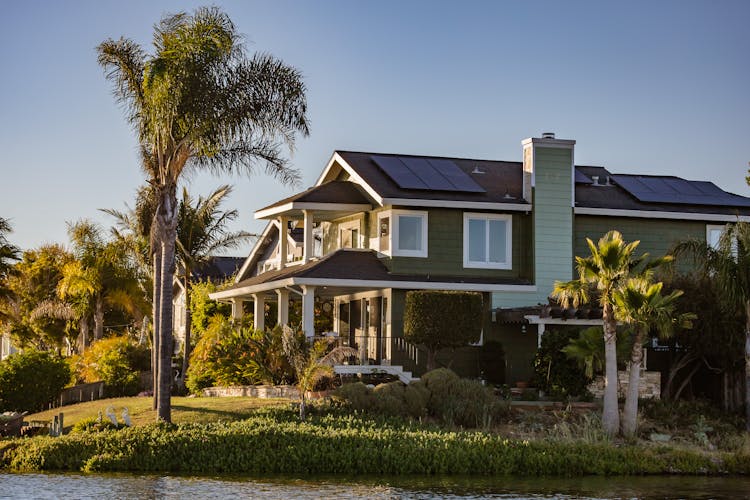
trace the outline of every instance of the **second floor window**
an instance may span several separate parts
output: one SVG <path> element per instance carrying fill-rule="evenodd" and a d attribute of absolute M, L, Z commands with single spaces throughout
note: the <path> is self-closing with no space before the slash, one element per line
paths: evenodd
<path fill-rule="evenodd" d="M 464 267 L 475 268 L 511 269 L 512 242 L 511 216 L 502 214 L 465 213 L 464 218 Z"/>
<path fill-rule="evenodd" d="M 417 211 L 394 211 L 392 213 L 393 230 L 392 251 L 393 256 L 422 257 L 427 257 L 428 251 L 428 221 L 427 212 Z"/>

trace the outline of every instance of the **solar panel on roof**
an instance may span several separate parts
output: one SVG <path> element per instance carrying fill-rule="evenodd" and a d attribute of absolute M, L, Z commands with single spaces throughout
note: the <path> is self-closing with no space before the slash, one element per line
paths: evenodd
<path fill-rule="evenodd" d="M 439 174 L 427 160 L 422 158 L 401 158 L 401 161 L 418 177 L 425 183 L 430 190 L 443 190 L 452 191 L 456 189 L 446 178 Z"/>
<path fill-rule="evenodd" d="M 740 207 L 750 207 L 750 199 L 726 192 L 710 182 L 702 181 L 693 181 L 672 177 L 653 177 L 647 176 L 613 175 L 614 181 L 637 199 L 644 202 L 683 204 Z"/>
<path fill-rule="evenodd" d="M 418 178 L 412 171 L 408 169 L 398 157 L 372 156 L 373 161 L 395 182 L 402 188 L 407 189 L 428 189 L 427 185 Z"/>
<path fill-rule="evenodd" d="M 436 171 L 440 173 L 444 177 L 454 186 L 457 191 L 482 193 L 487 192 L 472 179 L 452 161 L 444 159 L 429 159 L 428 161 Z"/>
<path fill-rule="evenodd" d="M 399 157 L 374 155 L 370 158 L 401 188 L 433 191 L 486 192 L 473 179 L 453 162 L 445 159 L 431 159 L 411 157 Z"/>

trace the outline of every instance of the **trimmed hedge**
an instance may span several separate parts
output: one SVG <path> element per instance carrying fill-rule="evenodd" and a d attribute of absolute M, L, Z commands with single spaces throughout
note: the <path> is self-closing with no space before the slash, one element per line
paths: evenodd
<path fill-rule="evenodd" d="M 51 353 L 28 349 L 22 352 L 13 354 L 4 360 L 0 362 L 0 412 L 7 411 L 38 411 L 42 410 L 59 395 L 62 390 L 70 380 L 71 376 L 70 369 L 65 359 Z"/>
<path fill-rule="evenodd" d="M 428 369 L 434 368 L 434 354 L 445 348 L 458 348 L 479 340 L 483 321 L 483 303 L 482 294 L 477 292 L 435 291 L 428 290 L 406 292 L 404 315 L 404 338 L 412 343 L 423 345 L 428 349 Z"/>
<path fill-rule="evenodd" d="M 57 438 L 46 437 L 0 442 L 0 467 L 16 471 L 45 470 L 197 473 L 390 474 L 510 474 L 524 476 L 554 475 L 573 476 L 590 474 L 609 475 L 681 473 L 686 474 L 750 473 L 750 456 L 724 453 L 702 453 L 665 447 L 619 446 L 604 444 L 517 441 L 482 432 L 447 432 L 434 427 L 391 419 L 369 419 L 356 415 L 313 415 L 307 422 L 299 423 L 293 410 L 273 410 L 259 413 L 243 422 L 174 426 L 160 424 L 94 433 L 73 434 Z"/>

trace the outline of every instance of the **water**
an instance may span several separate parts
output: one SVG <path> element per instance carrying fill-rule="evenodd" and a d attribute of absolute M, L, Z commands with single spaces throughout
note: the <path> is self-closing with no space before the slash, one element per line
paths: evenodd
<path fill-rule="evenodd" d="M 263 478 L 225 477 L 202 477 L 112 474 L 104 475 L 86 474 L 0 474 L 0 499 L 85 499 L 89 498 L 104 499 L 184 498 L 188 499 L 225 498 L 301 499 L 310 498 L 404 498 L 427 499 L 439 498 L 456 499 L 492 498 L 515 499 L 525 498 L 602 499 L 637 498 L 660 499 L 688 498 L 709 499 L 750 499 L 750 477 L 591 477 L 564 479 L 544 478 L 419 477 L 415 478 L 385 477 L 351 477 L 335 476 L 320 478 L 267 477 Z"/>

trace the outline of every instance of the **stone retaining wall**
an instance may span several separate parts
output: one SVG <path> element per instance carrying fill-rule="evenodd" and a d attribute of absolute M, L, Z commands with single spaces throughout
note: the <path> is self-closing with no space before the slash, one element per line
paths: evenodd
<path fill-rule="evenodd" d="M 661 385 L 661 373 L 657 371 L 642 371 L 639 386 L 639 397 L 643 399 L 660 399 Z M 588 390 L 592 393 L 595 398 L 603 398 L 604 390 L 604 382 L 603 377 L 599 376 L 588 386 Z M 618 398 L 624 398 L 628 385 L 629 371 L 618 371 Z"/>
<path fill-rule="evenodd" d="M 272 398 L 278 398 L 299 399 L 299 392 L 295 387 L 286 385 L 280 386 L 274 386 L 260 385 L 258 386 L 239 386 L 211 387 L 203 389 L 203 396 L 210 397 L 241 397 Z"/>

